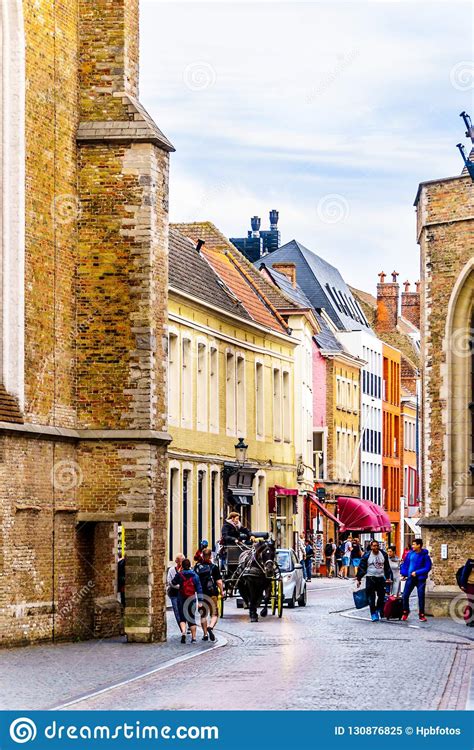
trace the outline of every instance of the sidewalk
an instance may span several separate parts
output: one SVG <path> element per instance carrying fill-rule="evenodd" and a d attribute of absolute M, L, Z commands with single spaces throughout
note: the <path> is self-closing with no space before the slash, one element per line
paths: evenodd
<path fill-rule="evenodd" d="M 0 694 L 0 710 L 8 710 L 26 708 L 30 710 L 39 709 L 50 709 L 86 694 L 90 694 L 112 684 L 130 680 L 134 677 L 158 668 L 162 668 L 195 655 L 218 648 L 226 643 L 226 639 L 216 631 L 218 639 L 215 645 L 202 642 L 198 633 L 198 644 L 181 644 L 175 620 L 172 612 L 167 618 L 169 639 L 166 643 L 146 644 L 126 644 L 124 637 L 73 643 L 67 642 L 0 650 L 0 672 L 2 676 L 2 690 Z"/>

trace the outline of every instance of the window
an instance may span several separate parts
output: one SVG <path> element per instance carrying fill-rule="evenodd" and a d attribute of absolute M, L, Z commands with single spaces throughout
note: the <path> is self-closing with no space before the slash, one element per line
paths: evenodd
<path fill-rule="evenodd" d="M 191 502 L 191 498 L 189 496 L 190 486 L 190 470 L 186 469 L 183 471 L 182 490 L 182 516 L 183 520 L 182 525 L 182 551 L 186 558 L 191 550 L 190 536 L 192 532 L 192 525 L 190 517 L 191 510 L 190 506 Z"/>
<path fill-rule="evenodd" d="M 219 432 L 219 391 L 218 368 L 218 350 L 214 347 L 210 347 L 209 364 L 209 396 L 210 400 L 209 417 L 209 428 L 211 432 Z"/>
<path fill-rule="evenodd" d="M 282 416 L 281 409 L 282 405 L 281 392 L 281 373 L 280 369 L 274 367 L 273 372 L 273 431 L 275 440 L 281 440 L 282 430 Z"/>
<path fill-rule="evenodd" d="M 291 411 L 290 388 L 290 376 L 288 372 L 283 372 L 283 381 L 282 379 L 283 391 L 283 438 L 285 442 L 291 442 Z"/>
<path fill-rule="evenodd" d="M 180 526 L 179 482 L 179 470 L 176 468 L 171 468 L 169 476 L 169 489 L 168 528 L 169 532 L 168 539 L 168 560 L 173 560 L 179 550 L 180 544 L 179 534 Z"/>
<path fill-rule="evenodd" d="M 184 338 L 182 342 L 182 357 L 181 370 L 182 374 L 181 381 L 181 418 L 182 426 L 187 427 L 192 427 L 193 417 L 192 388 L 193 384 L 192 369 L 192 362 L 191 339 Z"/>
<path fill-rule="evenodd" d="M 204 524 L 204 507 L 206 498 L 205 497 L 205 479 L 206 475 L 203 470 L 198 470 L 198 502 L 197 513 L 198 517 L 197 520 L 198 540 L 198 544 L 207 534 L 207 524 Z"/>
<path fill-rule="evenodd" d="M 206 345 L 202 342 L 198 343 L 197 356 L 197 392 L 196 396 L 197 416 L 197 429 L 207 431 L 208 423 L 208 399 L 207 360 L 207 354 Z"/>
<path fill-rule="evenodd" d="M 216 471 L 212 471 L 211 476 L 211 508 L 210 512 L 211 516 L 211 545 L 214 550 L 217 539 L 217 534 L 220 529 L 219 504 L 219 473 Z"/>
<path fill-rule="evenodd" d="M 243 356 L 237 356 L 237 369 L 236 373 L 237 381 L 236 385 L 237 413 L 237 434 L 244 437 L 246 433 L 246 399 L 245 376 L 245 360 Z"/>
<path fill-rule="evenodd" d="M 228 434 L 235 435 L 236 419 L 236 382 L 235 361 L 235 357 L 233 353 L 229 352 L 226 355 L 226 429 Z"/>
<path fill-rule="evenodd" d="M 255 370 L 256 408 L 256 434 L 258 438 L 263 438 L 265 433 L 264 432 L 264 379 L 263 377 L 264 373 L 263 364 L 257 361 Z"/>
<path fill-rule="evenodd" d="M 179 424 L 179 411 L 180 393 L 179 389 L 180 383 L 179 360 L 179 340 L 176 334 L 170 333 L 169 337 L 168 352 L 168 412 L 170 424 Z"/>

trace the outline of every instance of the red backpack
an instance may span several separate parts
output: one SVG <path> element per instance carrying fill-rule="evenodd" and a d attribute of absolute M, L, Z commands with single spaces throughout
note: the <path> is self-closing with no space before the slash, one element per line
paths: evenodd
<path fill-rule="evenodd" d="M 181 595 L 186 598 L 190 597 L 194 597 L 196 593 L 196 589 L 193 575 L 184 575 L 180 572 L 180 576 L 182 580 L 182 585 L 181 583 L 180 591 Z"/>

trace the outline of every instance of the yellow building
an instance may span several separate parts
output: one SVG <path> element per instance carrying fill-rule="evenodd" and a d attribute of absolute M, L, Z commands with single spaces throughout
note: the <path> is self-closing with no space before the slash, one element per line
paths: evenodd
<path fill-rule="evenodd" d="M 169 431 L 172 437 L 169 453 L 168 558 L 172 559 L 178 551 L 192 557 L 201 539 L 206 538 L 212 547 L 220 537 L 222 521 L 229 510 L 235 508 L 241 512 L 243 523 L 255 531 L 273 531 L 279 546 L 293 546 L 295 533 L 300 529 L 302 510 L 295 494 L 285 494 L 282 489 L 293 491 L 297 486 L 297 463 L 294 445 L 294 367 L 296 342 L 285 322 L 265 294 L 264 284 L 255 284 L 245 262 L 227 251 L 225 238 L 209 223 L 171 227 L 169 265 L 169 421 Z M 248 447 L 244 464 L 235 449 L 241 437 Z"/>

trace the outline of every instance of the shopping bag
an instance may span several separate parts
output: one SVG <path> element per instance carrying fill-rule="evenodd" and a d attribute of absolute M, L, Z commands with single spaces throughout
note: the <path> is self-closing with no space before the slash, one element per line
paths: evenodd
<path fill-rule="evenodd" d="M 366 589 L 362 588 L 353 592 L 354 603 L 356 608 L 359 609 L 366 607 L 370 604 L 369 603 Z"/>

